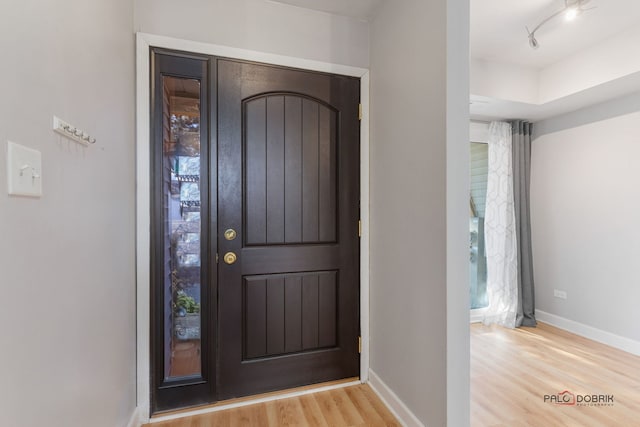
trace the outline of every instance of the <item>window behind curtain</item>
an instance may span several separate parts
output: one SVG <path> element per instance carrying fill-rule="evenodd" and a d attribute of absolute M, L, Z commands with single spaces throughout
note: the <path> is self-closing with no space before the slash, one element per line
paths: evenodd
<path fill-rule="evenodd" d="M 470 142 L 470 180 L 471 184 L 470 199 L 470 278 L 469 276 L 471 309 L 483 308 L 489 306 L 486 292 L 486 261 L 484 239 L 484 220 L 487 186 L 488 160 L 488 144 Z"/>

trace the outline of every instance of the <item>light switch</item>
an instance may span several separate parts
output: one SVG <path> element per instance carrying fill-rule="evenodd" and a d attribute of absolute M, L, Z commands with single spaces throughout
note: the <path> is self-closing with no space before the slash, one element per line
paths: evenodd
<path fill-rule="evenodd" d="M 9 141 L 7 155 L 8 193 L 12 195 L 40 197 L 42 194 L 41 152 Z"/>

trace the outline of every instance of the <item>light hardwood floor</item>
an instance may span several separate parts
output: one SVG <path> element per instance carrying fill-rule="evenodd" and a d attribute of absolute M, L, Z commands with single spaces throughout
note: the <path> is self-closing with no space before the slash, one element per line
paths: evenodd
<path fill-rule="evenodd" d="M 154 427 L 227 427 L 246 426 L 250 427 L 323 426 L 376 426 L 401 426 L 368 385 L 356 385 L 292 398 L 288 398 L 205 414 L 152 424 L 144 425 Z"/>
<path fill-rule="evenodd" d="M 640 427 L 640 357 L 600 344 L 542 323 L 536 328 L 521 328 L 513 330 L 476 324 L 471 325 L 471 418 L 473 427 L 563 427 Z M 613 406 L 564 406 L 544 401 L 544 395 L 553 395 L 567 390 L 575 394 L 601 394 L 614 396 Z"/>
<path fill-rule="evenodd" d="M 640 358 L 541 323 L 537 328 L 520 328 L 514 330 L 471 324 L 471 427 L 640 427 Z M 371 389 L 365 384 L 322 392 L 148 425 L 154 427 L 213 427 L 258 426 L 262 427 L 311 426 L 394 426 L 400 425 Z M 577 395 L 614 395 L 613 406 L 565 406 L 543 401 L 545 395 L 554 395 L 567 390 Z"/>

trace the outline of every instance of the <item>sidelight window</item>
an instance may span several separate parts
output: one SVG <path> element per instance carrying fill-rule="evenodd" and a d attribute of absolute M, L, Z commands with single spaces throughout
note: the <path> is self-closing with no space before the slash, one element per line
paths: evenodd
<path fill-rule="evenodd" d="M 171 378 L 197 375 L 201 373 L 201 214 L 200 171 L 201 167 L 200 146 L 200 82 L 196 80 L 164 76 L 163 81 L 164 88 L 163 113 L 163 185 L 164 241 L 165 257 L 164 261 L 165 299 L 165 378 Z"/>

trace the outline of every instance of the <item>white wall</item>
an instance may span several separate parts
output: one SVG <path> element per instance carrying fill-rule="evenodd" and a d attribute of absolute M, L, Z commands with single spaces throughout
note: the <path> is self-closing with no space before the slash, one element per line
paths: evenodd
<path fill-rule="evenodd" d="M 474 142 L 483 143 L 487 143 L 489 130 L 489 122 L 483 122 L 471 121 L 469 124 L 469 135 L 470 133 L 469 141 Z"/>
<path fill-rule="evenodd" d="M 173 0 L 135 0 L 135 25 L 136 31 L 240 48 L 327 62 L 369 68 L 369 23 L 355 19 L 262 0 L 183 0 L 178 3 Z"/>
<path fill-rule="evenodd" d="M 126 0 L 60 0 L 53 2 L 25 0 L 4 5 L 0 18 L 0 50 L 3 56 L 0 74 L 0 287 L 3 297 L 0 321 L 3 327 L 0 355 L 0 426 L 110 427 L 126 425 L 135 407 L 134 226 L 134 57 L 132 3 Z M 42 151 L 43 198 L 37 199 L 8 197 L 5 169 L 7 139 Z M 98 138 L 95 146 L 84 148 L 63 139 L 51 130 L 54 113 Z"/>
<path fill-rule="evenodd" d="M 623 32 L 575 54 L 545 68 L 540 71 L 540 90 L 539 103 L 546 103 L 635 73 L 640 72 L 640 55 L 636 54 L 640 40 L 640 26 L 635 26 Z"/>
<path fill-rule="evenodd" d="M 532 150 L 531 213 L 534 265 L 537 309 L 636 341 L 640 341 L 640 311 L 638 305 L 640 294 L 637 265 L 640 258 L 640 228 L 638 224 L 640 205 L 638 185 L 640 181 L 640 133 L 637 126 L 640 121 L 640 92 L 626 98 L 536 124 L 539 136 L 535 139 Z M 553 297 L 553 289 L 566 290 L 568 298 L 564 300 Z M 624 111 L 623 115 L 612 117 L 606 111 Z M 625 112 L 634 103 L 635 112 Z"/>
<path fill-rule="evenodd" d="M 451 259 L 465 278 L 448 277 L 448 248 L 455 257 L 459 239 L 447 227 L 447 201 L 453 209 L 458 199 L 448 200 L 448 166 L 453 190 L 466 201 L 468 166 L 464 152 L 457 162 L 446 154 L 459 154 L 459 144 L 447 139 L 459 137 L 457 143 L 468 146 L 468 87 L 467 42 L 463 23 L 468 15 L 468 2 L 407 0 L 400 2 L 385 2 L 371 26 L 371 369 L 399 397 L 425 426 L 468 425 L 468 319 L 468 306 L 463 292 L 456 305 L 447 306 L 448 284 L 453 295 L 466 287 L 465 257 L 458 263 Z M 460 392 L 457 413 L 448 418 L 448 395 L 450 391 Z M 448 57 L 448 49 L 463 56 L 462 62 L 454 53 Z M 460 17 L 447 16 L 448 7 Z M 457 83 L 460 93 L 454 92 L 447 83 L 452 86 Z M 463 220 L 459 228 L 461 237 L 466 224 Z M 466 205 L 462 202 L 461 216 L 467 213 Z M 452 227 L 458 222 L 454 213 Z M 447 18 L 452 22 L 447 32 Z M 447 237 L 454 239 L 448 247 Z M 457 124 L 459 135 L 452 130 Z M 457 28 L 461 33 L 454 37 Z"/>
<path fill-rule="evenodd" d="M 470 139 L 469 118 L 469 76 L 470 72 L 469 57 L 470 0 L 447 0 L 447 39 L 446 152 L 446 188 L 447 208 L 446 221 L 447 243 L 446 247 L 447 259 L 447 397 L 447 426 L 470 426 L 470 408 L 467 403 L 470 399 L 470 336 L 469 323 L 470 319 L 469 270 L 469 253 L 468 214 L 470 186 L 470 158 L 469 143 Z"/>
<path fill-rule="evenodd" d="M 534 104 L 539 103 L 539 71 L 535 68 L 512 64 L 478 59 L 470 59 L 470 93 L 476 95 L 505 100 Z"/>

